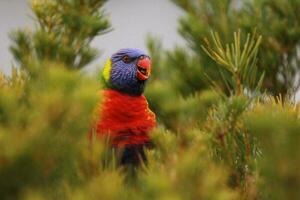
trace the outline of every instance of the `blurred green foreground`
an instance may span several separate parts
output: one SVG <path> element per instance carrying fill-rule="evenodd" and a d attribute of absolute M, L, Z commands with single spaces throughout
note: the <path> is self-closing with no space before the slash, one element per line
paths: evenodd
<path fill-rule="evenodd" d="M 300 199 L 300 104 L 294 103 L 293 94 L 299 88 L 300 0 L 243 0 L 237 7 L 234 0 L 172 0 L 187 13 L 179 22 L 179 32 L 187 41 L 189 47 L 179 47 L 169 51 L 163 50 L 159 39 L 151 37 L 147 41 L 153 64 L 153 73 L 146 92 L 152 110 L 156 113 L 160 125 L 151 133 L 156 148 L 147 152 L 149 163 L 138 169 L 135 176 L 118 167 L 105 141 L 89 140 L 87 134 L 95 117 L 95 110 L 101 98 L 98 92 L 102 87 L 98 77 L 90 77 L 78 71 L 98 57 L 97 50 L 90 46 L 90 42 L 97 36 L 111 31 L 110 24 L 101 8 L 105 0 L 31 0 L 37 27 L 36 31 L 20 30 L 11 33 L 12 44 L 11 50 L 21 68 L 12 68 L 12 74 L 8 77 L 0 72 L 0 199 L 92 199 L 209 199 L 213 200 Z"/>

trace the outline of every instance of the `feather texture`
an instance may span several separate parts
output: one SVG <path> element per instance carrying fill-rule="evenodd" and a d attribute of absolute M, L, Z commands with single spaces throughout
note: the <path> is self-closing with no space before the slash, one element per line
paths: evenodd
<path fill-rule="evenodd" d="M 137 96 L 132 96 L 112 89 L 108 89 L 103 91 L 103 95 L 104 99 L 99 109 L 100 115 L 101 116 L 96 128 L 97 128 L 97 136 L 110 136 L 113 146 L 118 147 L 122 147 L 126 146 L 135 145 L 146 144 L 150 142 L 150 138 L 148 134 L 156 125 L 156 121 L 155 114 L 149 109 L 147 100 L 143 95 Z"/>

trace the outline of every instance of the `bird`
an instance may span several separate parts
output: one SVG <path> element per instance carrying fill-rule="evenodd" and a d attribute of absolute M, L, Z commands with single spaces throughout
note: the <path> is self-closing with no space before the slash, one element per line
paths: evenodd
<path fill-rule="evenodd" d="M 148 162 L 145 153 L 145 148 L 151 148 L 152 144 L 150 136 L 150 132 L 156 127 L 156 116 L 150 109 L 146 98 L 143 94 L 146 84 L 151 74 L 151 60 L 147 53 L 140 49 L 128 48 L 119 50 L 108 59 L 102 71 L 102 79 L 104 83 L 104 89 L 101 91 L 102 95 L 102 100 L 99 106 L 99 118 L 96 124 L 96 133 L 99 138 L 108 136 L 110 139 L 110 144 L 112 148 L 119 150 L 121 149 L 120 164 L 138 166 L 142 163 Z"/>

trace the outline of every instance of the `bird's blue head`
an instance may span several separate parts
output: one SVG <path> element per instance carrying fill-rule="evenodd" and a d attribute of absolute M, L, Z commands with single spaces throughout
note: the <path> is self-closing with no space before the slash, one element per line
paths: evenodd
<path fill-rule="evenodd" d="M 150 58 L 144 51 L 137 49 L 129 48 L 119 50 L 119 51 L 112 55 L 112 56 L 107 62 L 103 70 L 103 77 L 105 82 L 108 87 L 130 95 L 141 95 L 144 90 L 145 84 L 149 77 L 151 72 L 151 63 Z"/>

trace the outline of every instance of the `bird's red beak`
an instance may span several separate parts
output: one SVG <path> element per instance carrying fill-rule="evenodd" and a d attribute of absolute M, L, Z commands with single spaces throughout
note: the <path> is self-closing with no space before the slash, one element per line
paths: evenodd
<path fill-rule="evenodd" d="M 145 56 L 145 57 L 140 58 L 137 63 L 136 66 L 137 64 L 137 78 L 142 81 L 144 81 L 148 79 L 151 73 L 151 63 L 150 58 Z"/>

